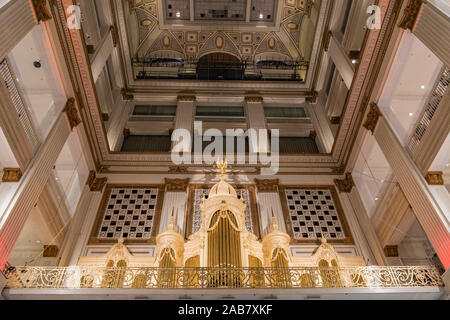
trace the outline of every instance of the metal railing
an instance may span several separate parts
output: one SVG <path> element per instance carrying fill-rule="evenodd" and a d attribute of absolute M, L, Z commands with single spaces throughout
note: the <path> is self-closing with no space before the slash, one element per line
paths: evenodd
<path fill-rule="evenodd" d="M 423 137 L 425 134 L 441 102 L 444 97 L 450 83 L 450 69 L 444 67 L 440 77 L 436 84 L 426 105 L 418 121 L 414 131 L 411 136 L 408 145 L 408 149 L 411 154 L 414 154 L 417 150 Z"/>
<path fill-rule="evenodd" d="M 140 289 L 179 288 L 223 289 L 236 288 L 263 288 L 268 289 L 287 288 L 291 289 L 308 288 L 390 288 L 413 287 L 430 287 L 443 286 L 440 270 L 433 267 L 380 267 L 376 266 L 364 267 L 308 267 L 281 269 L 273 268 L 235 268 L 231 269 L 215 268 L 112 268 L 90 267 L 11 267 L 7 273 L 9 279 L 7 288 L 73 289 L 86 288 L 136 288 Z"/>

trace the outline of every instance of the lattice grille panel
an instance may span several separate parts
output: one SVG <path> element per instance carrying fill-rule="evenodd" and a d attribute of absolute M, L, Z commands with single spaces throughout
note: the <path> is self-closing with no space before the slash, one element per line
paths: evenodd
<path fill-rule="evenodd" d="M 150 239 L 153 226 L 158 195 L 158 188 L 112 188 L 105 210 L 98 235 L 98 239 L 118 239 L 122 234 L 124 238 L 137 240 L 144 239 Z"/>
<path fill-rule="evenodd" d="M 333 240 L 346 238 L 345 232 L 338 214 L 337 208 L 330 190 L 324 189 L 313 190 L 305 189 L 288 189 L 285 191 L 286 197 L 286 203 L 291 224 L 294 235 L 294 239 L 303 240 L 315 240 L 322 237 Z"/>
<path fill-rule="evenodd" d="M 201 225 L 201 213 L 200 206 L 203 198 L 208 196 L 210 189 L 195 189 L 193 210 L 193 214 L 192 233 L 196 232 L 200 229 Z M 245 224 L 248 231 L 253 233 L 253 230 L 251 214 L 249 196 L 249 190 L 245 189 L 236 189 L 237 196 L 243 200 L 246 205 L 245 214 Z"/>

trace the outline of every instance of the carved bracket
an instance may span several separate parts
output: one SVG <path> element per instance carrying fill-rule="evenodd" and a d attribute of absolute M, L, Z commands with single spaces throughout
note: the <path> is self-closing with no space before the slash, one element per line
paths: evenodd
<path fill-rule="evenodd" d="M 245 98 L 245 102 L 248 103 L 262 103 L 263 101 L 263 97 L 261 96 L 246 96 Z"/>
<path fill-rule="evenodd" d="M 371 103 L 370 108 L 370 110 L 367 116 L 366 120 L 363 125 L 364 128 L 370 131 L 374 134 L 377 125 L 380 117 L 381 115 L 379 108 L 376 103 Z"/>
<path fill-rule="evenodd" d="M 89 185 L 91 191 L 96 192 L 102 192 L 103 189 L 107 182 L 107 178 L 97 178 L 96 175 L 95 171 L 90 171 L 89 176 L 87 181 L 87 185 Z"/>
<path fill-rule="evenodd" d="M 177 101 L 182 102 L 192 102 L 196 101 L 196 96 L 194 95 L 181 95 L 177 97 Z"/>
<path fill-rule="evenodd" d="M 443 172 L 428 172 L 425 177 L 426 180 L 429 185 L 436 185 L 434 186 L 440 185 L 440 186 L 444 185 Z"/>
<path fill-rule="evenodd" d="M 344 180 L 336 179 L 334 181 L 338 189 L 341 193 L 350 193 L 352 190 L 354 186 L 354 181 L 352 177 L 351 173 L 346 173 L 345 178 Z"/>
<path fill-rule="evenodd" d="M 421 0 L 409 0 L 409 1 L 406 8 L 405 8 L 403 16 L 398 26 L 403 29 L 408 29 L 412 31 L 413 31 L 417 21 L 417 19 L 422 9 L 423 5 L 423 1 Z"/>
<path fill-rule="evenodd" d="M 32 0 L 34 11 L 38 23 L 41 21 L 46 21 L 52 19 L 51 13 L 48 9 L 46 4 L 46 0 Z"/>
<path fill-rule="evenodd" d="M 2 182 L 19 182 L 22 176 L 22 172 L 20 168 L 3 168 L 3 171 Z"/>
<path fill-rule="evenodd" d="M 65 114 L 66 113 L 71 129 L 72 129 L 77 126 L 81 123 L 81 120 L 78 114 L 77 107 L 76 109 L 75 103 L 75 99 L 73 98 L 69 98 L 64 109 Z"/>
<path fill-rule="evenodd" d="M 266 180 L 254 179 L 256 185 L 258 189 L 258 192 L 278 192 L 279 180 L 279 179 L 270 180 Z"/>
<path fill-rule="evenodd" d="M 190 180 L 189 178 L 185 179 L 171 179 L 165 178 L 165 182 L 166 186 L 168 192 L 186 192 L 186 190 Z"/>

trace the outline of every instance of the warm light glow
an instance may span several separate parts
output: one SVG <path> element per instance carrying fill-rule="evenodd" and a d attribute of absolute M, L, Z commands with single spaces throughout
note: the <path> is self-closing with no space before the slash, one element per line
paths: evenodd
<path fill-rule="evenodd" d="M 176 12 L 176 17 L 179 18 L 181 17 L 181 13 L 180 12 Z"/>

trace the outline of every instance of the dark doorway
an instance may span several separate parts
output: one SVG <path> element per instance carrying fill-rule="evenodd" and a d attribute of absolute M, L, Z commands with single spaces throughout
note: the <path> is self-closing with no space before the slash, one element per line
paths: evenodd
<path fill-rule="evenodd" d="M 232 55 L 224 53 L 211 53 L 200 58 L 197 67 L 197 74 L 199 80 L 242 80 L 244 72 L 243 65 L 238 58 Z"/>

